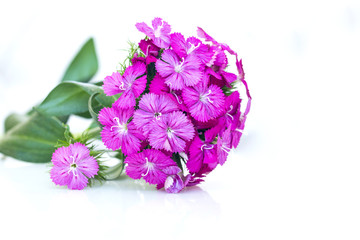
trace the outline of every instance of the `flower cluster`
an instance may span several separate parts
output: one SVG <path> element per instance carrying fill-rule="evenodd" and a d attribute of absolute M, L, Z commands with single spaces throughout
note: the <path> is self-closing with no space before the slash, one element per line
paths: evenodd
<path fill-rule="evenodd" d="M 228 45 L 218 42 L 199 27 L 197 31 L 199 38 L 193 37 L 186 38 L 180 33 L 171 33 L 171 26 L 160 18 L 155 18 L 152 22 L 152 28 L 145 23 L 137 23 L 136 28 L 147 36 L 138 45 L 140 50 L 132 56 L 131 63 L 123 73 L 115 72 L 104 79 L 103 87 L 105 94 L 109 96 L 120 95 L 112 107 L 105 107 L 99 112 L 98 120 L 103 126 L 101 134 L 102 140 L 107 148 L 115 151 L 120 149 L 125 156 L 126 174 L 134 179 L 143 179 L 150 184 L 156 184 L 158 189 L 163 188 L 168 192 L 178 192 L 187 186 L 192 186 L 202 182 L 205 175 L 212 171 L 218 164 L 224 165 L 230 150 L 237 147 L 243 131 L 247 114 L 250 109 L 251 98 L 245 80 L 241 61 L 236 54 Z M 246 109 L 242 112 L 241 107 L 242 99 L 234 87 L 236 82 L 242 82 L 246 88 L 248 99 Z M 226 54 L 235 55 L 238 74 L 227 72 L 228 58 Z M 189 173 L 184 177 L 185 167 Z"/>

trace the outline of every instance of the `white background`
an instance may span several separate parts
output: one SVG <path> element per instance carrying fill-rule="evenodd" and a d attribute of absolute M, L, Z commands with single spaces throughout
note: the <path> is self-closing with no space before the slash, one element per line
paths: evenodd
<path fill-rule="evenodd" d="M 23 113 L 42 100 L 57 83 L 74 55 L 89 36 L 94 36 L 100 65 L 96 79 L 100 80 L 114 71 L 117 64 L 125 55 L 120 49 L 127 49 L 127 40 L 138 41 L 144 36 L 135 29 L 135 23 L 143 21 L 149 23 L 156 15 L 169 22 L 173 30 L 189 35 L 196 35 L 196 27 L 200 26 L 219 41 L 228 43 L 242 57 L 247 80 L 253 97 L 253 103 L 246 127 L 246 133 L 238 149 L 232 152 L 225 165 L 218 168 L 208 176 L 205 183 L 176 195 L 167 194 L 142 183 L 125 178 L 81 191 L 72 191 L 55 186 L 48 177 L 49 166 L 30 164 L 10 159 L 0 161 L 0 239 L 19 239 L 33 236 L 37 239 L 59 239 L 80 237 L 84 239 L 211 239 L 215 238 L 226 239 L 360 239 L 360 132 L 359 125 L 360 1 L 221 1 L 100 1 L 67 2 L 55 3 L 48 1 L 0 1 L 0 122 L 11 112 Z M 72 119 L 74 131 L 81 125 L 78 120 Z"/>

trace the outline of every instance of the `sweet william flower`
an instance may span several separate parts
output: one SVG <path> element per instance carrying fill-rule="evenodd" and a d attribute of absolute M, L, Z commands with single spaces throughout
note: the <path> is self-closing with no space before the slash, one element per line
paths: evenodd
<path fill-rule="evenodd" d="M 136 62 L 134 65 L 127 67 L 123 75 L 117 72 L 113 73 L 111 76 L 107 76 L 104 80 L 103 88 L 106 95 L 111 96 L 117 94 L 122 93 L 118 100 L 113 104 L 119 108 L 124 109 L 135 107 L 136 103 L 136 100 L 146 88 L 146 67 L 144 63 L 140 62 Z"/>
<path fill-rule="evenodd" d="M 193 86 L 202 80 L 203 76 L 203 72 L 200 70 L 201 64 L 200 60 L 195 56 L 191 55 L 181 59 L 181 61 L 173 50 L 168 49 L 163 52 L 160 59 L 157 60 L 156 65 L 156 69 L 160 75 L 160 76 L 165 78 L 165 83 L 173 90 L 182 90 L 186 86 Z"/>
<path fill-rule="evenodd" d="M 202 122 L 206 122 L 214 118 L 218 117 L 222 114 L 224 110 L 225 96 L 222 90 L 218 86 L 214 85 L 207 86 L 207 82 L 202 82 L 193 87 L 189 87 L 184 89 L 182 94 L 184 101 L 190 112 L 192 117 L 196 120 Z"/>
<path fill-rule="evenodd" d="M 81 190 L 87 186 L 88 182 L 88 178 L 91 178 L 97 175 L 99 169 L 99 165 L 94 157 L 90 156 L 90 152 L 88 148 L 84 145 L 78 142 L 65 147 L 61 147 L 55 150 L 52 156 L 51 160 L 54 165 L 50 171 L 50 175 L 53 182 L 58 185 L 62 186 L 66 186 L 70 189 Z"/>
<path fill-rule="evenodd" d="M 154 121 L 156 121 L 164 117 L 168 114 L 179 109 L 176 104 L 170 97 L 164 94 L 159 95 L 152 93 L 147 94 L 143 95 L 139 103 L 139 109 L 135 111 L 133 120 L 136 127 L 144 130 L 146 134 L 150 131 L 151 127 L 149 124 Z"/>
<path fill-rule="evenodd" d="M 219 135 L 217 143 L 217 151 L 218 161 L 220 165 L 222 165 L 224 164 L 231 149 L 231 130 L 229 127 L 228 129 L 224 131 L 224 132 L 221 136 Z"/>
<path fill-rule="evenodd" d="M 171 193 L 177 193 L 184 189 L 188 184 L 191 178 L 191 175 L 189 174 L 185 177 L 181 174 L 177 173 L 179 174 L 171 175 L 169 175 L 166 180 L 164 186 L 166 192 Z"/>
<path fill-rule="evenodd" d="M 162 118 L 158 120 L 153 122 L 150 134 L 149 135 L 149 140 L 150 144 L 153 148 L 161 150 L 161 149 L 172 152 L 183 152 L 186 146 L 186 142 L 193 139 L 195 130 L 192 124 L 185 114 L 179 111 L 175 111 Z"/>
<path fill-rule="evenodd" d="M 195 137 L 190 146 L 189 151 L 189 159 L 187 162 L 187 167 L 191 173 L 196 173 L 200 171 L 204 164 L 208 164 L 216 166 L 218 161 L 217 158 L 217 145 L 212 143 L 219 132 L 221 127 L 220 124 L 215 127 L 210 129 L 205 132 L 205 141 L 202 141 L 199 136 L 195 136 Z"/>
<path fill-rule="evenodd" d="M 215 52 L 210 49 L 210 47 L 204 44 L 198 39 L 194 37 L 190 37 L 185 40 L 184 36 L 180 33 L 174 33 L 170 35 L 171 41 L 171 46 L 174 51 L 180 58 L 184 58 L 190 55 L 196 56 L 200 60 L 202 64 L 206 65 L 211 66 L 211 60 L 212 60 L 215 53 Z"/>
<path fill-rule="evenodd" d="M 132 154 L 127 157 L 124 162 L 127 164 L 125 171 L 128 176 L 134 179 L 143 179 L 150 184 L 164 184 L 168 175 L 168 172 L 174 172 L 179 171 L 179 169 L 174 161 L 168 156 L 158 150 L 152 149 L 146 149 L 141 152 Z"/>
<path fill-rule="evenodd" d="M 148 36 L 149 38 L 153 40 L 153 42 L 157 47 L 162 48 L 168 48 L 170 45 L 170 37 L 169 35 L 171 31 L 171 26 L 165 21 L 164 21 L 160 18 L 155 18 L 152 22 L 152 27 L 154 28 L 151 28 L 145 23 L 144 22 L 136 24 L 136 28 L 141 32 L 142 32 Z"/>
<path fill-rule="evenodd" d="M 141 141 L 145 139 L 141 131 L 136 128 L 133 122 L 128 123 L 128 121 L 133 115 L 133 109 L 129 109 L 123 110 L 113 106 L 112 108 L 103 108 L 99 113 L 98 119 L 100 123 L 104 126 L 101 132 L 102 141 L 103 141 L 106 147 L 114 151 L 120 149 L 126 155 L 134 153 L 140 150 L 141 145 Z"/>
<path fill-rule="evenodd" d="M 165 83 L 165 79 L 162 77 L 157 73 L 154 77 L 149 86 L 149 92 L 152 93 L 160 94 L 164 94 L 170 97 L 176 104 L 181 111 L 189 112 L 188 111 L 188 109 L 184 103 L 183 98 L 182 100 L 181 92 L 180 90 L 176 91 L 170 89 Z"/>

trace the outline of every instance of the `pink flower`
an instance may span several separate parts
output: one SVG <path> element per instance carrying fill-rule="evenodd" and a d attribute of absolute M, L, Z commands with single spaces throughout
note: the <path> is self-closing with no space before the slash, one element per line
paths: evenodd
<path fill-rule="evenodd" d="M 182 94 L 184 101 L 190 112 L 192 117 L 197 121 L 206 122 L 214 118 L 218 117 L 222 114 L 224 110 L 225 96 L 222 91 L 219 87 L 215 85 L 211 85 L 208 87 L 206 83 L 200 83 L 193 87 L 189 87 L 184 89 Z"/>
<path fill-rule="evenodd" d="M 165 21 L 164 21 L 160 18 L 156 18 L 152 21 L 152 25 L 153 29 L 151 28 L 145 23 L 144 22 L 136 24 L 136 28 L 141 32 L 142 32 L 148 36 L 149 38 L 153 40 L 154 44 L 160 48 L 168 48 L 170 44 L 170 37 L 169 35 L 171 31 L 171 26 Z"/>
<path fill-rule="evenodd" d="M 112 76 L 108 76 L 105 78 L 103 87 L 106 95 L 111 96 L 117 94 L 122 93 L 119 99 L 114 103 L 118 108 L 125 109 L 133 107 L 136 105 L 136 100 L 146 88 L 146 68 L 145 64 L 137 61 L 134 65 L 127 67 L 123 75 L 117 72 L 112 74 Z"/>
<path fill-rule="evenodd" d="M 228 51 L 230 54 L 235 55 L 237 56 L 236 52 L 231 49 L 227 44 L 217 42 L 214 38 L 207 34 L 202 28 L 198 27 L 197 31 L 198 37 L 206 39 L 204 40 L 210 42 L 211 42 L 216 46 L 220 46 L 221 48 L 222 49 Z"/>
<path fill-rule="evenodd" d="M 144 140 L 144 138 L 141 131 L 136 128 L 133 122 L 128 123 L 128 121 L 133 114 L 133 109 L 122 110 L 115 107 L 110 108 L 103 108 L 100 112 L 98 118 L 99 121 L 104 127 L 101 133 L 102 140 L 107 148 L 111 149 L 115 151 L 121 148 L 122 152 L 126 155 L 134 153 L 140 150 L 141 144 L 141 140 Z"/>
<path fill-rule="evenodd" d="M 222 134 L 223 135 L 218 137 L 217 146 L 217 150 L 218 162 L 222 165 L 224 164 L 231 149 L 231 129 L 229 128 Z"/>
<path fill-rule="evenodd" d="M 225 112 L 224 116 L 220 117 L 224 120 L 224 124 L 225 128 L 224 129 L 230 126 L 233 131 L 240 120 L 240 105 L 241 101 L 240 96 L 238 91 L 235 91 L 225 98 Z"/>
<path fill-rule="evenodd" d="M 188 184 L 191 179 L 191 175 L 189 174 L 185 177 L 180 173 L 173 175 L 169 175 L 166 180 L 164 184 L 165 191 L 169 193 L 177 193 L 184 189 Z"/>
<path fill-rule="evenodd" d="M 134 179 L 138 179 L 142 178 L 150 184 L 164 184 L 168 175 L 167 172 L 169 171 L 174 172 L 179 170 L 176 164 L 170 157 L 165 155 L 161 151 L 153 149 L 146 149 L 141 152 L 132 154 L 127 157 L 124 162 L 128 164 L 125 171 L 128 176 Z"/>
<path fill-rule="evenodd" d="M 180 110 L 183 111 L 188 112 L 188 108 L 185 105 L 182 99 L 181 95 L 181 91 L 177 91 L 171 90 L 170 89 L 165 83 L 165 79 L 158 74 L 156 74 L 151 82 L 149 86 L 149 91 L 150 93 L 161 94 L 165 94 L 171 98 L 177 105 Z"/>
<path fill-rule="evenodd" d="M 198 39 L 194 37 L 189 37 L 185 42 L 185 39 L 183 35 L 179 33 L 175 33 L 171 34 L 171 46 L 176 54 L 181 58 L 184 58 L 190 55 L 193 55 L 199 58 L 201 62 L 202 63 L 206 65 L 210 64 L 211 61 L 215 52 L 210 50 L 209 46 L 208 46 L 204 44 Z"/>
<path fill-rule="evenodd" d="M 203 77 L 203 72 L 200 70 L 201 64 L 200 60 L 195 56 L 191 55 L 185 58 L 183 58 L 181 62 L 175 52 L 169 49 L 170 50 L 165 50 L 162 54 L 161 59 L 157 60 L 156 65 L 156 69 L 161 76 L 165 78 L 165 82 L 171 89 L 176 90 L 180 90 L 187 86 L 193 86 L 197 84 Z"/>
<path fill-rule="evenodd" d="M 51 160 L 54 165 L 51 170 L 50 173 L 51 178 L 54 183 L 61 186 L 68 186 L 69 189 L 75 189 L 79 190 L 83 189 L 87 186 L 88 182 L 88 178 L 91 178 L 98 174 L 99 167 L 97 162 L 94 157 L 90 156 L 90 152 L 88 148 L 84 145 L 78 142 L 77 143 L 71 144 L 67 147 L 61 147 L 55 150 L 52 156 Z"/>
<path fill-rule="evenodd" d="M 187 167 L 191 173 L 196 173 L 200 171 L 204 164 L 208 164 L 216 166 L 218 162 L 217 157 L 217 145 L 212 143 L 219 132 L 221 127 L 219 124 L 215 128 L 210 129 L 205 132 L 205 141 L 202 141 L 199 136 L 195 136 L 194 140 L 192 142 L 189 149 L 189 158 L 187 162 Z"/>
<path fill-rule="evenodd" d="M 234 123 L 234 128 L 232 128 L 231 139 L 231 146 L 235 148 L 237 147 L 240 141 L 245 126 L 246 116 L 242 115 L 241 116 L 238 122 L 237 120 L 236 126 Z"/>
<path fill-rule="evenodd" d="M 168 114 L 179 109 L 176 104 L 171 100 L 169 96 L 163 94 L 159 95 L 152 93 L 147 94 L 143 95 L 139 103 L 139 109 L 135 111 L 134 116 L 134 123 L 137 128 L 142 129 L 147 133 L 151 130 L 151 126 L 148 125 L 154 120 L 156 121 L 164 117 Z"/>
<path fill-rule="evenodd" d="M 151 62 L 155 62 L 157 61 L 158 51 L 159 53 L 160 48 L 154 45 L 152 40 L 141 40 L 139 44 L 139 47 L 141 50 L 145 55 L 145 61 L 146 65 L 150 64 Z"/>
<path fill-rule="evenodd" d="M 185 114 L 179 111 L 176 111 L 169 114 L 165 117 L 161 118 L 153 123 L 151 131 L 149 137 L 149 141 L 151 146 L 156 149 L 161 149 L 172 152 L 180 152 L 184 151 L 187 141 L 191 140 L 194 136 L 195 131 L 193 126 L 189 119 L 185 115 Z"/>

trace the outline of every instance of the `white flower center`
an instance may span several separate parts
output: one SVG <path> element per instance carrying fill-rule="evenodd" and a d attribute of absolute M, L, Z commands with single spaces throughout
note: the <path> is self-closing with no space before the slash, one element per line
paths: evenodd
<path fill-rule="evenodd" d="M 214 145 L 207 146 L 209 145 L 205 144 L 201 146 L 201 151 L 204 151 L 204 149 L 209 150 L 213 149 L 214 147 Z"/>
<path fill-rule="evenodd" d="M 113 131 L 113 128 L 118 128 L 118 132 L 122 134 L 127 132 L 128 128 L 127 127 L 127 123 L 120 123 L 120 122 L 119 118 L 115 117 L 114 116 L 113 120 L 116 121 L 117 125 L 114 125 L 111 127 L 111 131 Z"/>
<path fill-rule="evenodd" d="M 197 48 L 201 45 L 200 44 L 199 42 L 198 45 L 195 46 L 194 44 L 190 43 L 189 42 L 190 46 L 190 47 L 187 51 L 188 56 L 191 52 L 192 52 Z"/>
<path fill-rule="evenodd" d="M 168 137 L 172 138 L 171 137 L 173 136 L 174 130 L 172 130 L 169 126 L 167 129 L 167 133 Z"/>
<path fill-rule="evenodd" d="M 77 172 L 75 171 L 77 167 L 77 165 L 76 165 L 74 156 L 70 156 L 71 160 L 72 158 L 72 163 L 70 165 L 69 169 L 67 173 L 70 174 L 71 171 L 75 177 L 76 175 L 77 177 Z"/>
<path fill-rule="evenodd" d="M 208 96 L 212 93 L 210 89 L 209 88 L 208 93 L 204 94 L 202 94 L 199 96 L 199 100 L 203 102 L 208 101 L 208 102 L 213 103 L 213 102 Z"/>
<path fill-rule="evenodd" d="M 182 72 L 183 70 L 183 65 L 185 61 L 184 62 L 184 58 L 182 58 L 182 60 L 179 64 L 174 67 L 174 71 L 178 73 Z"/>
<path fill-rule="evenodd" d="M 147 157 L 145 157 L 146 163 L 145 162 L 145 167 L 147 170 L 145 174 L 143 173 L 140 175 L 143 177 L 147 176 L 151 168 L 152 169 L 154 168 L 154 164 L 151 162 L 149 162 Z"/>
<path fill-rule="evenodd" d="M 161 30 L 163 27 L 163 22 L 161 22 L 161 24 L 158 28 L 154 30 L 154 34 L 155 38 L 159 38 L 161 35 Z"/>
<path fill-rule="evenodd" d="M 162 115 L 162 113 L 160 112 L 156 112 L 154 115 L 156 119 L 156 120 L 160 120 L 160 118 Z"/>

